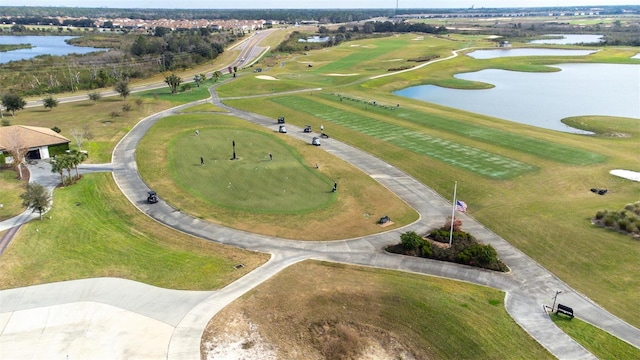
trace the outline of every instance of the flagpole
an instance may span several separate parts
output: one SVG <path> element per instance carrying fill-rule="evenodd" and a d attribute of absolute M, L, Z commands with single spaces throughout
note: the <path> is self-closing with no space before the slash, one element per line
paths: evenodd
<path fill-rule="evenodd" d="M 457 186 L 457 182 L 456 180 L 454 187 L 454 193 L 452 205 L 452 209 L 451 224 L 450 230 L 449 249 L 452 245 L 452 240 L 453 232 L 455 217 L 456 198 Z"/>

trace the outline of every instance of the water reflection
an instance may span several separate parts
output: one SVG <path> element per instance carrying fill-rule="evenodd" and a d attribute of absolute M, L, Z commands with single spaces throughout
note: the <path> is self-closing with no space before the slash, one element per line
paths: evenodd
<path fill-rule="evenodd" d="M 538 48 L 498 48 L 500 49 L 477 50 L 467 54 L 469 56 L 475 59 L 490 59 L 502 57 L 514 57 L 537 56 L 585 56 L 596 52 L 596 50 L 584 50 L 562 49 Z"/>
<path fill-rule="evenodd" d="M 559 45 L 582 44 L 586 44 L 599 43 L 603 41 L 603 35 L 583 34 L 550 34 L 544 36 L 553 37 L 555 38 L 534 40 L 529 42 L 531 44 L 555 44 Z"/>
<path fill-rule="evenodd" d="M 581 131 L 565 126 L 560 120 L 566 117 L 588 115 L 598 115 L 636 118 L 640 119 L 640 65 L 602 64 L 561 64 L 556 66 L 562 71 L 550 73 L 531 73 L 489 69 L 471 73 L 457 74 L 456 78 L 493 84 L 494 88 L 483 90 L 464 90 L 443 88 L 431 85 L 411 87 L 395 92 L 394 94 L 446 106 L 544 128 L 566 132 L 581 133 Z"/>
<path fill-rule="evenodd" d="M 30 59 L 42 55 L 53 55 L 62 56 L 74 53 L 79 54 L 84 54 L 97 51 L 104 51 L 107 49 L 103 49 L 70 45 L 64 41 L 74 38 L 73 36 L 0 36 L 0 44 L 12 45 L 19 44 L 29 44 L 33 47 L 4 52 L 0 52 L 0 65 L 12 61 L 16 61 Z"/>

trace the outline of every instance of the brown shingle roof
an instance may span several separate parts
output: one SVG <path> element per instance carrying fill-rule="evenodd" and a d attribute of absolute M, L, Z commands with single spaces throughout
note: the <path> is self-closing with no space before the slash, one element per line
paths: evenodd
<path fill-rule="evenodd" d="M 65 143 L 69 143 L 71 141 L 48 128 L 20 125 L 13 125 L 15 126 L 0 127 L 0 150 L 6 150 L 13 147 L 17 144 L 25 148 L 31 148 Z"/>

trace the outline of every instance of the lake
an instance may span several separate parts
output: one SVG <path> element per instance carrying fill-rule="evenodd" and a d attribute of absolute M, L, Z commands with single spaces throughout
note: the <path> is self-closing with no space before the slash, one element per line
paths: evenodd
<path fill-rule="evenodd" d="M 67 44 L 65 40 L 75 38 L 72 36 L 0 36 L 0 44 L 4 44 L 8 45 L 15 44 L 31 44 L 33 48 L 27 49 L 22 49 L 4 52 L 0 52 L 0 64 L 33 58 L 40 55 L 53 55 L 62 56 L 74 53 L 79 54 L 84 54 L 97 51 L 107 51 L 103 49 L 88 47 L 80 47 Z"/>
<path fill-rule="evenodd" d="M 596 50 L 582 50 L 562 49 L 540 48 L 495 48 L 497 49 L 478 50 L 468 53 L 467 55 L 475 59 L 490 59 L 502 57 L 514 57 L 537 56 L 585 56 L 596 52 Z"/>
<path fill-rule="evenodd" d="M 587 44 L 599 43 L 603 41 L 603 35 L 583 34 L 549 34 L 544 36 L 553 37 L 555 38 L 533 40 L 528 43 L 533 44 L 555 44 L 559 45 L 582 44 L 580 43 Z"/>
<path fill-rule="evenodd" d="M 562 70 L 554 73 L 535 73 L 488 69 L 476 72 L 457 74 L 456 78 L 493 84 L 494 88 L 481 90 L 469 90 L 451 89 L 430 85 L 411 87 L 393 93 L 397 95 L 521 123 L 554 130 L 575 133 L 585 133 L 579 130 L 564 125 L 560 120 L 567 117 L 586 115 L 600 115 L 636 118 L 640 119 L 640 65 L 616 64 L 560 64 L 553 66 Z"/>
<path fill-rule="evenodd" d="M 300 39 L 297 41 L 301 42 L 305 42 L 320 43 L 329 41 L 330 38 L 327 36 L 311 36 L 304 39 Z"/>

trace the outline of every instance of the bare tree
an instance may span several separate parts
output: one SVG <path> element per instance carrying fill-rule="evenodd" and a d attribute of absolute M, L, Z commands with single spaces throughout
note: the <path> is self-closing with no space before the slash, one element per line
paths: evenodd
<path fill-rule="evenodd" d="M 85 124 L 83 127 L 83 135 L 84 139 L 88 140 L 92 140 L 94 137 L 94 135 L 91 130 L 89 124 Z"/>
<path fill-rule="evenodd" d="M 79 150 L 82 150 L 82 145 L 85 139 L 85 131 L 82 129 L 77 128 L 73 128 L 70 132 L 71 135 L 74 139 L 77 145 Z"/>
<path fill-rule="evenodd" d="M 25 157 L 28 152 L 28 148 L 23 138 L 20 136 L 17 128 L 12 128 L 12 134 L 8 137 L 7 146 L 7 150 L 13 158 L 13 165 L 18 172 L 20 180 L 23 178 L 22 167 L 23 162 L 24 164 Z"/>

